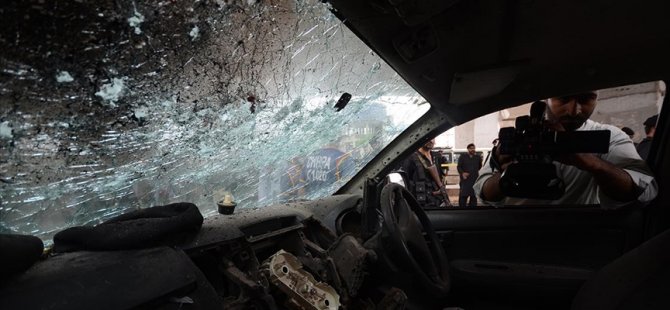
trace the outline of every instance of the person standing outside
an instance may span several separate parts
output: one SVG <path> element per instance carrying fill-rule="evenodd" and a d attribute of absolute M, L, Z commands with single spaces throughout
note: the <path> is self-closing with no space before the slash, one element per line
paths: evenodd
<path fill-rule="evenodd" d="M 629 136 L 631 140 L 633 140 L 635 135 L 635 133 L 631 128 L 627 127 L 622 127 L 621 130 Z"/>
<path fill-rule="evenodd" d="M 490 156 L 496 156 L 497 168 L 484 167 L 474 187 L 478 197 L 486 204 L 495 205 L 593 204 L 600 204 L 604 209 L 617 208 L 635 202 L 642 205 L 646 205 L 655 198 L 658 192 L 658 185 L 650 169 L 637 153 L 629 136 L 615 126 L 597 123 L 589 119 L 596 107 L 598 94 L 596 90 L 572 95 L 550 98 L 547 105 L 546 116 L 546 126 L 557 131 L 573 131 L 610 130 L 609 152 L 602 154 L 589 154 L 585 153 L 569 154 L 557 157 L 554 162 L 557 172 L 565 183 L 565 192 L 561 198 L 553 200 L 542 200 L 523 198 L 507 197 L 500 186 L 500 180 L 505 170 L 513 161 L 513 157 L 496 153 Z"/>
<path fill-rule="evenodd" d="M 460 179 L 459 207 L 465 207 L 469 196 L 469 201 L 468 206 L 473 207 L 477 205 L 477 199 L 473 187 L 478 177 L 478 172 L 482 166 L 482 158 L 476 154 L 475 144 L 471 143 L 467 146 L 468 153 L 459 156 L 457 167 Z"/>
<path fill-rule="evenodd" d="M 431 169 L 438 173 L 433 152 L 431 152 L 436 141 L 433 139 L 427 142 L 403 161 L 401 168 L 406 174 L 408 179 L 407 188 L 417 201 L 423 208 L 430 208 L 447 207 L 452 206 L 446 195 L 446 189 L 443 183 L 439 179 L 439 175 L 437 176 L 438 180 L 434 179 L 431 174 Z"/>
<path fill-rule="evenodd" d="M 485 163 L 483 164 L 489 163 L 489 159 L 491 155 L 491 153 L 495 152 L 496 149 L 498 145 L 500 139 L 496 138 L 492 141 L 492 147 L 491 151 L 489 151 L 483 163 Z"/>
<path fill-rule="evenodd" d="M 446 185 L 445 179 L 448 172 L 449 167 L 445 165 L 448 163 L 448 162 L 442 150 L 438 150 L 440 151 L 430 151 L 431 156 L 433 160 L 434 164 L 437 168 L 440 179 L 444 185 L 445 183 Z M 442 166 L 444 165 L 445 167 Z"/>
<path fill-rule="evenodd" d="M 646 137 L 635 147 L 638 153 L 643 160 L 647 160 L 655 132 L 657 120 L 658 118 L 658 114 L 648 118 L 643 124 L 645 128 Z"/>

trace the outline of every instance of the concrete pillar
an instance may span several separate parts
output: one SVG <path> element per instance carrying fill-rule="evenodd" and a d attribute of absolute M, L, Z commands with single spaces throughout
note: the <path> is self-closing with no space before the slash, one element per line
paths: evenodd
<path fill-rule="evenodd" d="M 468 144 L 475 142 L 475 126 L 476 120 L 472 120 L 457 127 L 455 131 L 455 142 L 454 149 L 465 149 Z"/>
<path fill-rule="evenodd" d="M 501 112 L 495 112 L 476 119 L 474 129 L 474 143 L 477 148 L 488 148 L 493 147 L 491 143 L 494 139 L 498 137 L 498 133 L 500 128 Z"/>

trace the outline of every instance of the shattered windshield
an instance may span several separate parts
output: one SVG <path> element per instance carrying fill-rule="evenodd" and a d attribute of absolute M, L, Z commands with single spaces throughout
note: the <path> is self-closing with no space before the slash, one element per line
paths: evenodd
<path fill-rule="evenodd" d="M 5 1 L 0 6 L 0 141 L 0 232 L 31 234 L 47 239 L 65 227 L 92 224 L 130 210 L 175 202 L 194 202 L 205 215 L 217 212 L 216 203 L 228 195 L 241 208 L 254 208 L 282 202 L 320 197 L 332 194 L 394 138 L 427 110 L 429 105 L 387 65 L 330 12 L 328 6 L 316 0 L 207 0 L 134 2 L 130 1 L 53 1 Z"/>

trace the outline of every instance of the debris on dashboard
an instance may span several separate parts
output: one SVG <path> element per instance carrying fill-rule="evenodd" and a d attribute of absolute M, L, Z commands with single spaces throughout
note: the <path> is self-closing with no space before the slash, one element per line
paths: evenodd
<path fill-rule="evenodd" d="M 328 253 L 333 260 L 350 296 L 355 297 L 363 282 L 366 270 L 365 265 L 369 256 L 370 251 L 364 248 L 355 237 L 349 234 L 344 234 L 329 248 Z"/>
<path fill-rule="evenodd" d="M 349 231 L 335 232 L 315 214 L 305 217 L 289 204 L 258 210 L 271 215 L 264 220 L 250 216 L 248 211 L 241 211 L 238 217 L 221 217 L 196 231 L 181 224 L 194 222 L 190 213 L 200 219 L 194 223 L 198 229 L 202 220 L 196 206 L 189 204 L 176 204 L 166 206 L 136 210 L 94 227 L 76 227 L 63 231 L 71 236 L 55 235 L 55 251 L 50 251 L 28 271 L 21 271 L 25 279 L 17 282 L 23 295 L 34 295 L 41 286 L 33 283 L 52 282 L 43 268 L 51 268 L 62 273 L 56 277 L 72 276 L 85 277 L 96 267 L 109 273 L 100 272 L 104 278 L 129 291 L 140 292 L 137 302 L 161 302 L 183 305 L 221 304 L 224 309 L 242 310 L 251 309 L 322 309 L 354 309 L 369 310 L 404 309 L 408 296 L 394 285 L 382 285 L 377 251 L 382 251 L 362 241 L 360 235 Z M 191 275 L 175 271 L 167 274 L 189 287 L 171 294 L 128 286 L 124 281 L 138 283 L 134 279 L 139 276 L 161 282 L 166 270 L 193 271 Z M 52 294 L 39 300 L 39 304 L 56 304 L 67 300 L 73 308 L 91 308 L 82 305 L 91 300 L 71 297 L 81 295 L 88 289 L 71 281 L 69 294 Z M 147 264 L 146 268 L 134 269 L 127 273 L 118 271 L 126 268 L 125 261 L 118 257 L 130 257 Z M 120 289 L 113 296 L 126 296 L 125 302 L 134 297 Z M 72 264 L 73 260 L 85 263 L 86 270 Z M 0 295 L 13 296 L 13 290 L 0 290 Z M 155 268 L 147 268 L 155 265 L 154 258 L 165 261 Z M 34 258 L 40 257 L 41 249 L 41 245 L 33 253 Z M 172 253 L 176 260 L 164 259 L 167 252 Z M 192 232 L 197 232 L 197 238 L 186 237 Z M 13 304 L 21 302 L 21 297 L 14 297 Z M 361 198 L 353 197 L 349 202 L 358 202 Z M 396 274 L 386 272 L 391 278 L 398 278 Z M 193 291 L 192 281 L 199 281 Z M 232 223 L 248 223 L 245 225 L 228 225 Z M 90 283 L 103 283 L 92 279 Z M 40 244 L 39 238 L 31 237 Z"/>
<path fill-rule="evenodd" d="M 233 201 L 232 195 L 230 194 L 225 194 L 224 199 L 218 202 L 217 201 L 218 211 L 220 214 L 229 215 L 233 214 L 236 206 L 237 206 L 237 203 Z"/>
<path fill-rule="evenodd" d="M 267 275 L 273 285 L 286 294 L 290 296 L 287 300 L 287 306 L 294 309 L 327 309 L 331 310 L 339 309 L 340 305 L 340 296 L 331 286 L 326 283 L 316 281 L 314 277 L 303 269 L 301 264 L 295 256 L 283 250 L 281 250 L 266 260 L 262 267 L 263 272 Z"/>

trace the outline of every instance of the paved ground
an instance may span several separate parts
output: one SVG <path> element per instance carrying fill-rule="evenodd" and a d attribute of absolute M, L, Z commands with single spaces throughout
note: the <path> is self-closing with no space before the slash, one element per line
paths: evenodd
<path fill-rule="evenodd" d="M 447 185 L 447 191 L 449 198 L 452 203 L 452 204 L 457 205 L 459 200 L 459 193 L 460 189 L 457 183 L 454 185 Z M 481 205 L 481 201 L 478 201 L 478 205 Z"/>

